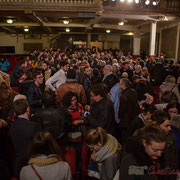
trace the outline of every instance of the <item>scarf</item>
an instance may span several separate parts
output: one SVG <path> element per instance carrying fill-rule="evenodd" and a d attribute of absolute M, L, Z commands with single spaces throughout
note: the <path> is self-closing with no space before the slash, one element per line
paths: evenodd
<path fill-rule="evenodd" d="M 48 165 L 53 164 L 59 161 L 58 157 L 57 156 L 57 155 L 52 154 L 54 155 L 44 156 L 38 156 L 34 158 L 31 158 L 28 163 L 30 164 L 34 164 L 38 166 L 44 166 Z"/>
<path fill-rule="evenodd" d="M 108 133 L 108 138 L 106 144 L 97 152 L 94 151 L 92 157 L 93 160 L 99 163 L 110 157 L 114 154 L 119 150 L 121 150 L 121 146 L 120 145 L 116 139 L 116 138 L 109 134 Z"/>

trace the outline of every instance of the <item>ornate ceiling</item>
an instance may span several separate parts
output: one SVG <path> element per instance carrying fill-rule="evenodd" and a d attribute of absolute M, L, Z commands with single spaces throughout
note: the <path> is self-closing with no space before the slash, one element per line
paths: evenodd
<path fill-rule="evenodd" d="M 179 24 L 180 20 L 180 4 L 179 0 L 161 0 L 157 6 L 146 6 L 144 3 L 145 0 L 141 0 L 141 4 L 135 4 L 134 1 L 131 5 L 126 2 L 122 3 L 118 0 L 107 0 L 103 1 L 99 0 L 0 0 L 0 32 L 4 32 L 13 34 L 32 33 L 49 34 L 53 34 L 64 33 L 66 28 L 69 28 L 71 33 L 105 33 L 106 29 L 110 29 L 112 33 L 117 33 L 121 34 L 125 32 L 132 31 L 140 31 L 143 33 L 149 32 L 149 26 L 152 21 L 158 21 L 158 28 L 162 28 L 166 26 L 170 26 L 175 24 Z M 7 19 L 13 19 L 14 22 L 11 24 L 6 23 Z M 63 20 L 70 20 L 68 25 L 63 24 Z M 125 21 L 123 26 L 118 25 L 119 21 Z M 28 27 L 29 31 L 24 33 L 24 27 Z"/>

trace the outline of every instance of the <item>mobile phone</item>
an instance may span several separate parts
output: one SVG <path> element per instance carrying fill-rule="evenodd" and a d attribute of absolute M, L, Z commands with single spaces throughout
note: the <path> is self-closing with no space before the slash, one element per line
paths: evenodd
<path fill-rule="evenodd" d="M 84 115 L 87 115 L 88 113 L 88 111 L 86 111 L 85 110 Z"/>

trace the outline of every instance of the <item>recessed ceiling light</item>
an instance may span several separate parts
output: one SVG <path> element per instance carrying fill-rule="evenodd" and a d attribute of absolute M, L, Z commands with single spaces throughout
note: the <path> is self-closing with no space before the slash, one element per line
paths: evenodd
<path fill-rule="evenodd" d="M 138 4 L 140 3 L 140 0 L 135 0 L 135 3 Z"/>
<path fill-rule="evenodd" d="M 145 3 L 147 5 L 149 5 L 150 4 L 150 0 L 146 0 Z"/>
<path fill-rule="evenodd" d="M 65 25 L 69 24 L 69 20 L 63 20 L 63 22 Z"/>
<path fill-rule="evenodd" d="M 124 24 L 124 22 L 122 21 L 118 23 L 118 25 L 123 26 Z"/>
<path fill-rule="evenodd" d="M 70 29 L 68 28 L 66 28 L 66 32 L 70 32 Z"/>
<path fill-rule="evenodd" d="M 110 30 L 106 30 L 106 33 L 110 33 L 111 31 Z"/>
<path fill-rule="evenodd" d="M 12 24 L 13 23 L 13 19 L 7 19 L 7 21 L 6 21 L 8 24 Z"/>
<path fill-rule="evenodd" d="M 27 32 L 29 31 L 29 28 L 25 27 L 27 28 L 24 28 L 24 31 Z"/>

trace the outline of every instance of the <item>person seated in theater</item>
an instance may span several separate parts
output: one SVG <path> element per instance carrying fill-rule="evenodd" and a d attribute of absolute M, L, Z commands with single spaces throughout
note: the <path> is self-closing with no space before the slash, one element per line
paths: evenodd
<path fill-rule="evenodd" d="M 56 92 L 56 99 L 59 104 L 60 104 L 62 98 L 64 94 L 65 94 L 70 91 L 71 91 L 77 94 L 79 99 L 79 102 L 82 104 L 86 104 L 87 100 L 86 96 L 85 91 L 82 85 L 78 84 L 76 78 L 76 71 L 73 69 L 69 69 L 67 73 L 67 78 L 65 83 L 59 86 L 59 87 Z"/>

